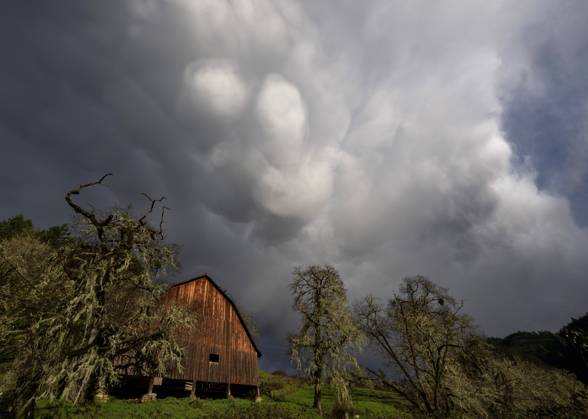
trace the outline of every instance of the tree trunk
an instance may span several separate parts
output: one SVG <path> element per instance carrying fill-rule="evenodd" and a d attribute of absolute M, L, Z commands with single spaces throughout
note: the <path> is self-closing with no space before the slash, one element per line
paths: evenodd
<path fill-rule="evenodd" d="M 315 379 L 314 388 L 314 397 L 313 408 L 317 409 L 320 416 L 322 416 L 323 415 L 321 402 L 321 388 L 320 377 L 319 375 L 318 379 Z"/>
<path fill-rule="evenodd" d="M 96 403 L 102 403 L 108 401 L 108 397 L 107 390 L 104 380 L 103 376 L 100 374 L 96 374 L 95 381 L 93 384 L 93 401 Z"/>
<path fill-rule="evenodd" d="M 315 364 L 318 368 L 315 372 L 314 385 L 314 397 L 313 408 L 317 409 L 320 416 L 323 416 L 321 401 L 321 385 L 323 362 L 323 355 L 319 348 L 321 340 L 320 327 L 316 325 L 314 333 L 314 346 L 315 344 L 314 350 Z M 316 312 L 319 316 L 322 311 L 321 302 L 320 288 L 315 289 Z"/>
<path fill-rule="evenodd" d="M 149 394 L 153 393 L 154 382 L 154 378 L 152 375 L 149 379 L 148 390 L 147 389 L 147 394 Z"/>

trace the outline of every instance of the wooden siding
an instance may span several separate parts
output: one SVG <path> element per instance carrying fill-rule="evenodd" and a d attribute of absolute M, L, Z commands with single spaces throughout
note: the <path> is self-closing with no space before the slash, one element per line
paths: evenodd
<path fill-rule="evenodd" d="M 248 334 L 232 303 L 207 276 L 180 284 L 170 288 L 164 298 L 164 304 L 179 304 L 184 305 L 195 311 L 197 317 L 197 324 L 192 332 L 180 337 L 185 350 L 184 369 L 181 373 L 174 371 L 170 374 L 169 378 L 233 384 L 254 385 L 259 385 L 258 368 L 257 364 L 258 352 Z M 220 358 L 218 363 L 209 362 L 209 354 L 218 354 Z"/>

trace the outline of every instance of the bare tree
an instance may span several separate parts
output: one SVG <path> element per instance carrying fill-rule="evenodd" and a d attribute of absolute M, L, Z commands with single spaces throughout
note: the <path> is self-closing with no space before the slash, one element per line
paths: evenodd
<path fill-rule="evenodd" d="M 331 266 L 310 266 L 304 269 L 296 268 L 290 286 L 294 299 L 294 307 L 302 316 L 302 323 L 298 334 L 290 337 L 291 358 L 296 364 L 312 381 L 314 388 L 314 397 L 313 406 L 322 416 L 321 393 L 321 384 L 325 378 L 339 377 L 339 384 L 345 376 L 346 371 L 349 366 L 356 365 L 356 361 L 351 351 L 360 347 L 362 342 L 362 334 L 354 323 L 348 306 L 345 287 L 337 271 Z"/>

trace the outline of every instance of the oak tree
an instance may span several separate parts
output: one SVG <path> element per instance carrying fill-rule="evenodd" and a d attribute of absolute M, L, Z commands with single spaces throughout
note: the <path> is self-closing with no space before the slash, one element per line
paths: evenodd
<path fill-rule="evenodd" d="M 77 203 L 74 198 L 86 189 L 104 183 L 106 174 L 100 180 L 82 185 L 68 192 L 65 198 L 77 217 L 71 238 L 53 247 L 33 236 L 20 236 L 0 242 L 0 336 L 0 346 L 15 348 L 12 359 L 3 368 L 11 384 L 3 389 L 2 397 L 12 397 L 16 405 L 25 410 L 37 397 L 66 399 L 75 402 L 105 393 L 125 369 L 142 375 L 163 374 L 170 367 L 181 367 L 182 350 L 175 338 L 179 329 L 189 325 L 188 314 L 178 308 L 161 306 L 160 299 L 166 288 L 157 279 L 176 265 L 175 248 L 165 243 L 163 232 L 163 206 L 158 225 L 152 226 L 148 219 L 163 198 L 155 200 L 145 195 L 149 202 L 147 210 L 138 218 L 126 211 L 118 209 L 100 214 Z"/>
<path fill-rule="evenodd" d="M 355 315 L 360 326 L 383 356 L 382 364 L 393 369 L 387 375 L 383 368 L 378 371 L 369 370 L 381 384 L 400 395 L 410 404 L 412 412 L 418 417 L 449 418 L 492 417 L 508 418 L 529 417 L 586 417 L 588 402 L 586 388 L 569 373 L 525 360 L 519 356 L 501 354 L 484 338 L 478 334 L 470 318 L 461 312 L 462 303 L 450 296 L 447 291 L 423 277 L 405 278 L 398 293 L 394 294 L 387 304 L 382 304 L 372 297 L 367 297 L 355 307 Z M 391 379 L 395 375 L 400 379 Z"/>
<path fill-rule="evenodd" d="M 409 402 L 414 410 L 435 417 L 444 417 L 451 411 L 451 395 L 449 391 L 448 382 L 453 360 L 465 347 L 468 341 L 475 333 L 470 318 L 461 313 L 462 304 L 449 296 L 446 290 L 437 286 L 424 277 L 405 278 L 398 294 L 394 294 L 386 306 L 372 297 L 366 297 L 355 309 L 356 318 L 362 329 L 385 357 L 386 363 L 391 366 L 402 379 L 402 384 L 387 379 L 386 384 Z M 383 379 L 381 371 L 377 373 Z"/>
<path fill-rule="evenodd" d="M 313 406 L 322 416 L 321 393 L 321 384 L 326 379 L 333 379 L 340 384 L 345 377 L 349 367 L 356 366 L 356 361 L 352 351 L 359 349 L 363 338 L 362 334 L 353 321 L 347 302 L 346 290 L 339 274 L 332 266 L 309 266 L 303 269 L 299 268 L 295 269 L 290 288 L 294 298 L 294 309 L 302 315 L 302 322 L 298 333 L 290 337 L 290 345 L 291 357 L 296 364 L 310 379 L 314 388 L 314 395 Z M 341 394 L 345 394 L 344 388 Z"/>

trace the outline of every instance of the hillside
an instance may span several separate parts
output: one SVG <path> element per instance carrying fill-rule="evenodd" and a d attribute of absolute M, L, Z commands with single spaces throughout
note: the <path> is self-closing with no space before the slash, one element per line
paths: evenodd
<path fill-rule="evenodd" d="M 36 412 L 39 418 L 118 418 L 233 418 L 237 419 L 260 418 L 319 418 L 312 408 L 313 394 L 312 387 L 302 382 L 299 378 L 270 374 L 262 372 L 262 402 L 256 403 L 244 399 L 224 400 L 197 400 L 169 398 L 143 404 L 129 400 L 112 400 L 102 405 L 89 405 L 73 406 L 61 403 L 41 402 Z M 396 418 L 409 417 L 400 400 L 388 392 L 364 388 L 352 388 L 352 395 L 356 409 L 355 414 L 362 418 Z M 323 410 L 330 413 L 333 403 L 334 395 L 333 389 L 326 385 L 323 394 Z"/>

